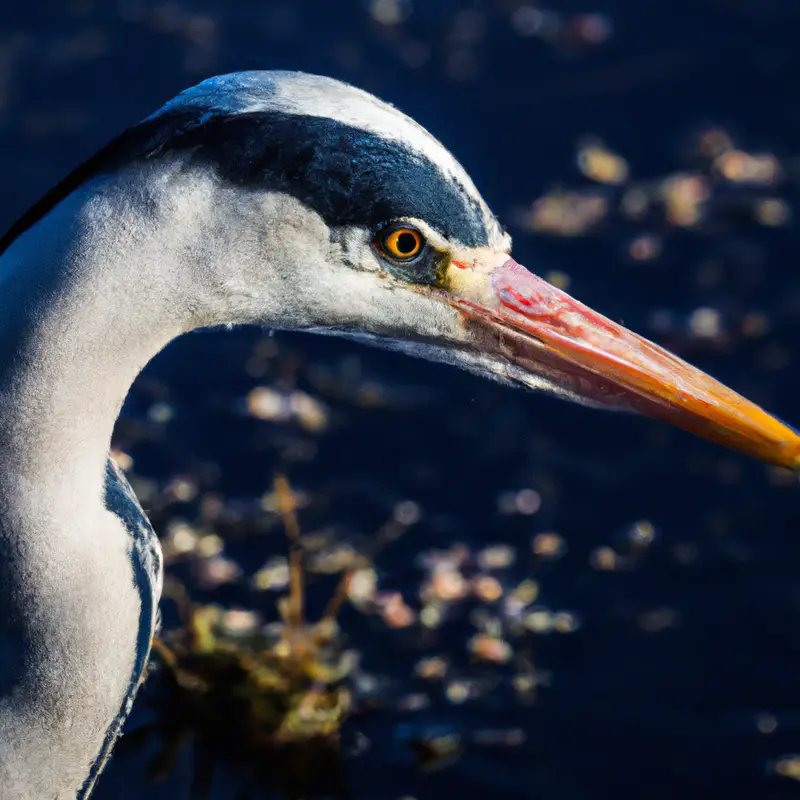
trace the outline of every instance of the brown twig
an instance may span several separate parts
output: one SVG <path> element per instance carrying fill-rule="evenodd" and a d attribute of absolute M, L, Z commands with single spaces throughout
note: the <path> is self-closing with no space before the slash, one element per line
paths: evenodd
<path fill-rule="evenodd" d="M 324 623 L 335 620 L 343 604 L 347 598 L 350 583 L 354 570 L 350 569 L 343 574 L 332 596 L 327 605 L 321 620 Z"/>
<path fill-rule="evenodd" d="M 304 599 L 302 547 L 300 537 L 300 529 L 297 517 L 297 501 L 288 481 L 284 475 L 279 474 L 275 476 L 274 485 L 278 509 L 288 538 L 290 542 L 290 560 L 289 567 L 290 589 L 289 624 L 295 628 L 302 626 L 304 616 Z"/>

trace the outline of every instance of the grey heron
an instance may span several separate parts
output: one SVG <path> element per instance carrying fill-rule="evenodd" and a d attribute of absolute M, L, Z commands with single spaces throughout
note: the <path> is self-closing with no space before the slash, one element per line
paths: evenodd
<path fill-rule="evenodd" d="M 0 767 L 0 800 L 88 797 L 117 739 L 144 673 L 157 620 L 162 568 L 157 538 L 126 480 L 109 459 L 110 435 L 127 391 L 142 367 L 175 337 L 194 328 L 246 323 L 340 335 L 448 363 L 506 383 L 553 392 L 590 405 L 645 413 L 772 463 L 794 468 L 800 463 L 800 437 L 795 431 L 675 356 L 589 309 L 510 259 L 510 241 L 462 167 L 429 133 L 395 108 L 336 80 L 290 72 L 247 72 L 212 78 L 184 92 L 90 158 L 17 221 L 0 241 Z"/>

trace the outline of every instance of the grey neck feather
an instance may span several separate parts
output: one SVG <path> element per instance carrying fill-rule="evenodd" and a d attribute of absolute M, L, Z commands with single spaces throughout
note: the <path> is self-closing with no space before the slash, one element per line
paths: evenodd
<path fill-rule="evenodd" d="M 139 606 L 131 572 L 129 542 L 118 518 L 103 505 L 105 466 L 113 426 L 130 385 L 143 366 L 177 334 L 199 326 L 254 321 L 284 322 L 281 307 L 280 275 L 265 260 L 292 266 L 288 248 L 304 257 L 295 232 L 317 222 L 295 202 L 222 188 L 208 175 L 190 174 L 162 165 L 97 180 L 74 193 L 13 244 L 0 259 L 0 643 L 0 800 L 34 800 L 75 797 L 86 777 L 128 687 L 135 654 Z M 264 225 L 264 217 L 282 222 Z M 257 213 L 261 224 L 249 224 Z"/>

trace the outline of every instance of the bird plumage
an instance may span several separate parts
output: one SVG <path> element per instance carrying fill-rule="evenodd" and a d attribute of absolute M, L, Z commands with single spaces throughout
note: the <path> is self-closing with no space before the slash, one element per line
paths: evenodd
<path fill-rule="evenodd" d="M 39 800 L 50 795 L 87 797 L 119 733 L 142 674 L 160 588 L 156 542 L 123 478 L 107 461 L 110 434 L 127 389 L 144 364 L 176 335 L 200 326 L 257 322 L 282 327 L 353 329 L 372 316 L 384 335 L 394 335 L 412 323 L 436 330 L 436 314 L 428 315 L 430 299 L 411 294 L 399 309 L 390 292 L 373 295 L 385 271 L 369 241 L 376 199 L 385 213 L 424 212 L 406 180 L 420 180 L 441 196 L 440 206 L 465 233 L 485 241 L 489 234 L 467 177 L 454 181 L 458 166 L 445 155 L 446 172 L 405 144 L 318 115 L 294 119 L 283 111 L 225 115 L 194 107 L 168 110 L 130 129 L 78 168 L 13 225 L 0 242 L 0 483 L 0 800 Z M 375 101 L 375 108 L 419 135 L 413 123 Z M 335 197 L 336 180 L 347 180 L 346 147 L 353 181 Z M 359 142 L 368 144 L 376 158 L 360 158 Z M 392 181 L 393 169 L 408 179 Z"/>
<path fill-rule="evenodd" d="M 107 461 L 105 489 L 105 508 L 120 519 L 130 539 L 130 564 L 134 585 L 138 590 L 140 601 L 138 632 L 135 648 L 135 657 L 127 689 L 122 699 L 119 711 L 108 727 L 102 746 L 91 766 L 88 777 L 78 793 L 77 800 L 83 800 L 89 797 L 122 731 L 123 726 L 132 708 L 134 699 L 141 683 L 145 677 L 152 641 L 158 629 L 160 617 L 158 605 L 163 585 L 163 563 L 159 541 L 143 509 L 124 474 L 112 458 Z"/>

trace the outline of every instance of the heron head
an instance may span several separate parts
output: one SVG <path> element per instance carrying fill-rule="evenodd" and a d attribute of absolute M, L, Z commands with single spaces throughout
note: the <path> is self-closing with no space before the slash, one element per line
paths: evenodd
<path fill-rule="evenodd" d="M 203 245 L 217 250 L 218 291 L 213 305 L 223 308 L 223 321 L 246 321 L 346 336 L 453 364 L 506 383 L 548 391 L 586 404 L 647 414 L 768 462 L 792 468 L 800 467 L 800 434 L 707 375 L 653 343 L 594 311 L 512 260 L 510 240 L 464 170 L 447 149 L 410 118 L 367 93 L 337 81 L 299 73 L 250 72 L 212 78 L 183 93 L 131 131 L 124 148 L 142 164 L 171 158 L 181 175 L 202 173 L 213 189 Z"/>

